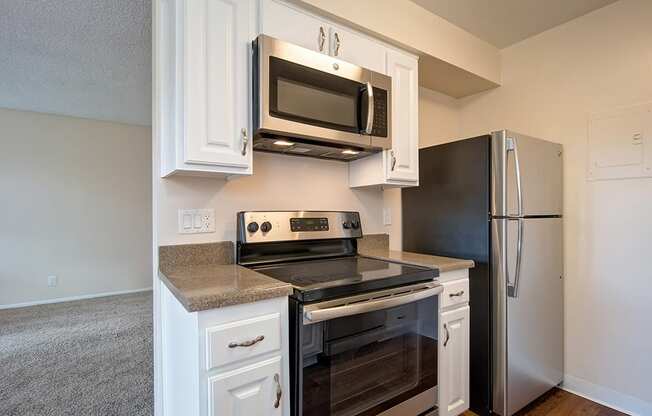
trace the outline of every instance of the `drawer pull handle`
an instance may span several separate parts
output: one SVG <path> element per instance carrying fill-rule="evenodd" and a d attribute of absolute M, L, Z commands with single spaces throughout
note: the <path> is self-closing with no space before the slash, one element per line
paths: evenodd
<path fill-rule="evenodd" d="M 238 343 L 234 342 L 229 343 L 228 346 L 229 348 L 244 347 L 250 347 L 264 340 L 264 337 L 265 336 L 261 335 L 255 338 L 255 339 Z"/>
<path fill-rule="evenodd" d="M 276 400 L 274 404 L 274 408 L 278 408 L 280 406 L 282 394 L 282 389 L 280 383 L 280 379 L 279 374 L 275 374 L 274 376 L 274 380 L 276 383 Z"/>
<path fill-rule="evenodd" d="M 444 329 L 446 332 L 446 338 L 443 344 L 444 347 L 446 347 L 450 339 L 450 333 L 448 329 L 447 324 L 444 324 Z"/>
<path fill-rule="evenodd" d="M 463 291 L 465 290 L 463 290 L 453 293 L 449 294 L 449 295 L 451 298 L 456 297 L 463 296 L 465 292 Z"/>

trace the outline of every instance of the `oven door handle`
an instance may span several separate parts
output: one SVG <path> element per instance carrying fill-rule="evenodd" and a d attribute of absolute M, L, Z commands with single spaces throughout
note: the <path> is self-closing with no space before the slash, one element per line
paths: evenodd
<path fill-rule="evenodd" d="M 355 303 L 345 303 L 341 305 L 330 307 L 327 305 L 332 305 L 335 301 L 329 301 L 305 306 L 303 316 L 303 324 L 306 325 L 338 318 L 390 308 L 422 300 L 434 296 L 438 295 L 443 292 L 443 286 L 434 282 L 406 292 L 404 288 L 395 288 L 396 294 L 387 294 L 384 291 L 382 298 L 376 298 L 372 297 L 368 300 L 364 301 L 355 301 Z"/>

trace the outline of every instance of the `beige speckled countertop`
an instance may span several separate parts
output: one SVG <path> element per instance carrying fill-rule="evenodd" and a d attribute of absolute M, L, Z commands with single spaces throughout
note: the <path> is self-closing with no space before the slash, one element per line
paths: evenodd
<path fill-rule="evenodd" d="M 359 254 L 370 257 L 433 268 L 437 268 L 441 274 L 442 273 L 455 270 L 471 268 L 475 266 L 474 262 L 469 260 L 445 257 L 409 252 L 389 250 L 389 235 L 385 234 L 372 234 L 366 235 L 362 239 L 358 240 L 358 250 Z"/>
<path fill-rule="evenodd" d="M 159 248 L 159 277 L 168 288 L 189 312 L 193 312 L 223 307 L 290 295 L 293 291 L 291 284 L 274 279 L 233 263 L 233 243 L 228 241 L 216 243 L 170 246 L 163 246 Z"/>
<path fill-rule="evenodd" d="M 233 243 L 229 241 L 216 243 L 159 247 L 160 278 L 168 288 L 189 312 L 193 312 L 258 301 L 271 298 L 291 295 L 294 291 L 291 285 L 233 263 Z M 439 269 L 441 273 L 449 271 L 474 267 L 474 261 L 399 251 L 389 250 L 389 239 L 386 234 L 367 235 L 358 242 L 359 254 L 370 257 Z"/>
<path fill-rule="evenodd" d="M 175 266 L 159 273 L 161 279 L 175 296 L 189 312 L 193 312 L 258 301 L 271 298 L 291 295 L 293 290 L 290 284 L 271 278 L 236 264 L 226 265 L 207 264 L 209 265 Z"/>
<path fill-rule="evenodd" d="M 468 260 L 445 257 L 391 250 L 380 248 L 362 250 L 359 254 L 374 258 L 394 261 L 402 263 L 417 265 L 438 269 L 441 273 L 461 269 L 467 269 L 476 266 L 472 260 Z"/>

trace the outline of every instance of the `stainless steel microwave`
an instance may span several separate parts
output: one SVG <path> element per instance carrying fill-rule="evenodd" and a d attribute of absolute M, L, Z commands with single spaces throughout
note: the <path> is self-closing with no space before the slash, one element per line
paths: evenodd
<path fill-rule="evenodd" d="M 358 159 L 391 147 L 391 78 L 387 76 L 317 52 L 261 34 L 253 43 L 253 104 L 254 150 L 283 153 L 331 159 L 348 160 Z"/>

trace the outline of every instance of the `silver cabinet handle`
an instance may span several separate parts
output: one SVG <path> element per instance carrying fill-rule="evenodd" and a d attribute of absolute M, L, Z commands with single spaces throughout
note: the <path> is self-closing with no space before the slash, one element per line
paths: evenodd
<path fill-rule="evenodd" d="M 282 394 L 282 389 L 281 387 L 279 374 L 275 374 L 274 376 L 274 380 L 276 384 L 276 400 L 274 404 L 274 408 L 278 408 L 280 406 Z"/>
<path fill-rule="evenodd" d="M 338 56 L 341 43 L 339 35 L 336 31 L 334 34 L 335 42 L 335 47 L 334 56 Z"/>
<path fill-rule="evenodd" d="M 246 128 L 242 128 L 241 130 L 242 144 L 242 148 L 241 153 L 244 157 L 245 156 L 247 152 L 248 142 L 249 141 Z"/>
<path fill-rule="evenodd" d="M 391 150 L 391 171 L 394 171 L 395 169 L 396 164 L 397 160 L 395 156 L 395 154 L 394 150 Z"/>
<path fill-rule="evenodd" d="M 259 336 L 252 340 L 236 343 L 238 342 L 232 342 L 228 344 L 229 349 L 230 348 L 245 347 L 250 347 L 262 341 L 266 338 L 262 335 Z"/>
<path fill-rule="evenodd" d="M 444 324 L 444 329 L 446 333 L 446 338 L 443 344 L 444 347 L 446 347 L 450 339 L 450 333 L 448 329 L 447 324 Z"/>
<path fill-rule="evenodd" d="M 323 27 L 320 26 L 319 31 L 319 51 L 322 52 L 323 52 L 325 42 L 326 38 L 325 32 Z"/>
<path fill-rule="evenodd" d="M 465 292 L 463 291 L 465 290 L 463 290 L 453 293 L 449 294 L 449 297 L 456 297 L 463 296 Z"/>
<path fill-rule="evenodd" d="M 373 87 L 370 82 L 366 82 L 366 89 L 368 101 L 367 114 L 367 121 L 364 132 L 366 134 L 372 134 L 373 129 L 374 115 L 374 107 L 375 109 L 374 100 Z"/>

